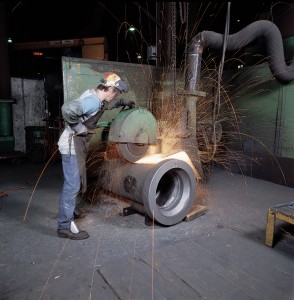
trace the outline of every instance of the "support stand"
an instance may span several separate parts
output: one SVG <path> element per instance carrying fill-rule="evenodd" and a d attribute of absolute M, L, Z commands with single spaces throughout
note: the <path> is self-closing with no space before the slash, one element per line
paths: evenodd
<path fill-rule="evenodd" d="M 153 226 L 153 221 L 146 213 L 143 205 L 134 202 L 134 203 L 131 204 L 131 206 L 123 208 L 122 216 L 128 216 L 136 213 L 140 213 L 140 214 L 145 216 L 145 225 L 149 226 Z M 183 220 L 183 221 L 188 222 L 193 220 L 207 213 L 208 211 L 207 207 L 199 205 L 195 205 L 186 216 Z"/>
<path fill-rule="evenodd" d="M 193 206 L 189 213 L 187 215 L 184 219 L 184 221 L 188 222 L 193 220 L 207 213 L 208 211 L 207 207 L 199 205 L 194 205 L 196 206 Z"/>

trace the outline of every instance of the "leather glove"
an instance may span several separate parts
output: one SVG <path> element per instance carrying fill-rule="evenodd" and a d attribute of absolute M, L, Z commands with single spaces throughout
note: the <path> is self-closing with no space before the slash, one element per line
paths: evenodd
<path fill-rule="evenodd" d="M 95 134 L 95 131 L 89 130 L 86 126 L 81 123 L 76 123 L 78 124 L 70 125 L 71 129 L 75 132 L 75 135 L 84 136 L 86 136 L 88 134 Z"/>
<path fill-rule="evenodd" d="M 125 99 L 121 98 L 123 99 L 121 99 L 116 103 L 114 107 L 117 108 L 123 106 L 128 106 L 131 110 L 131 108 L 135 108 L 135 102 L 133 100 Z"/>

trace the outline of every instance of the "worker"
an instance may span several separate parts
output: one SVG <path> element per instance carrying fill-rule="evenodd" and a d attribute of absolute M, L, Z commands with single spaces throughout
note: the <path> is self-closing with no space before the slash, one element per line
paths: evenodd
<path fill-rule="evenodd" d="M 111 107 L 127 106 L 132 109 L 135 105 L 134 101 L 122 98 L 122 96 L 128 92 L 129 88 L 127 81 L 121 79 L 119 75 L 115 73 L 105 73 L 102 80 L 96 89 L 87 89 L 78 99 L 66 102 L 61 107 L 62 114 L 65 124 L 65 128 L 58 141 L 58 146 L 62 161 L 64 181 L 59 203 L 57 235 L 60 237 L 67 238 L 74 240 L 79 240 L 89 238 L 88 232 L 80 229 L 73 220 L 81 216 L 76 206 L 78 192 L 85 193 L 87 188 L 86 165 L 86 160 L 89 147 L 89 142 L 95 131 L 97 122 L 105 110 Z"/>

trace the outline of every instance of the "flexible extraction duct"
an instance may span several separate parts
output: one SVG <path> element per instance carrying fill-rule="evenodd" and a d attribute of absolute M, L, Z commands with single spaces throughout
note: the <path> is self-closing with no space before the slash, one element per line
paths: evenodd
<path fill-rule="evenodd" d="M 103 189 L 143 205 L 144 210 L 149 217 L 160 224 L 170 226 L 178 223 L 183 220 L 191 208 L 195 201 L 196 193 L 196 180 L 194 172 L 191 166 L 185 161 L 172 158 L 162 160 L 158 163 L 154 164 L 142 163 L 131 163 L 121 160 L 106 160 L 98 170 L 98 183 Z"/>
<path fill-rule="evenodd" d="M 236 33 L 228 36 L 226 50 L 230 51 L 239 49 L 247 45 L 259 37 L 264 37 L 265 39 L 267 53 L 270 70 L 277 80 L 284 82 L 288 82 L 294 80 L 294 61 L 288 65 L 285 62 L 283 44 L 281 34 L 277 26 L 272 22 L 265 20 L 261 20 L 252 23 Z M 217 49 L 222 47 L 224 39 L 222 34 L 210 31 L 204 31 L 197 34 L 192 40 L 188 48 L 188 59 L 185 88 L 187 92 L 193 92 L 197 91 L 200 80 L 201 58 L 204 46 L 208 46 Z"/>

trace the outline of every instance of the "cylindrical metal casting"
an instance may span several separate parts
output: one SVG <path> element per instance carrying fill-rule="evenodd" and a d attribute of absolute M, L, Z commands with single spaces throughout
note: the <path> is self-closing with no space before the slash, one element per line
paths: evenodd
<path fill-rule="evenodd" d="M 166 159 L 156 164 L 138 164 L 130 163 L 120 160 L 109 160 L 104 162 L 99 170 L 98 183 L 104 189 L 118 195 L 136 202 L 142 204 L 148 216 L 163 225 L 171 226 L 182 221 L 190 210 L 195 201 L 196 193 L 196 179 L 192 168 L 187 162 L 176 159 Z"/>

